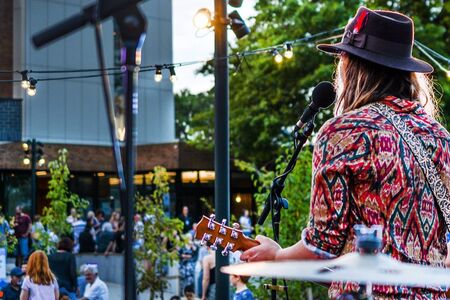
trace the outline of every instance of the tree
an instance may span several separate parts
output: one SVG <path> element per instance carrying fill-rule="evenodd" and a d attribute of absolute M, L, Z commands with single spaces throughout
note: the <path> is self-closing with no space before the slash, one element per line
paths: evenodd
<path fill-rule="evenodd" d="M 167 287 L 167 279 L 164 275 L 164 268 L 170 264 L 171 266 L 178 258 L 178 249 L 185 245 L 185 241 L 180 237 L 183 229 L 183 224 L 181 220 L 175 218 L 171 218 L 165 215 L 163 207 L 163 197 L 169 193 L 168 175 L 165 168 L 156 166 L 153 171 L 153 180 L 154 190 L 151 197 L 145 197 L 141 195 L 136 195 L 136 212 L 144 216 L 144 226 L 142 231 L 135 234 L 140 234 L 144 242 L 143 247 L 136 251 L 136 260 L 139 261 L 138 268 L 139 277 L 138 284 L 138 290 L 142 291 L 150 289 L 150 299 L 154 298 L 156 292 L 161 292 Z"/>
<path fill-rule="evenodd" d="M 77 195 L 69 191 L 68 183 L 70 179 L 70 171 L 67 162 L 68 151 L 65 149 L 60 149 L 58 152 L 58 158 L 48 163 L 48 167 L 50 172 L 51 178 L 49 181 L 49 190 L 46 197 L 50 200 L 50 206 L 43 208 L 43 215 L 41 219 L 43 225 L 47 228 L 48 232 L 40 232 L 38 247 L 48 250 L 55 241 L 49 233 L 50 232 L 58 237 L 67 236 L 71 235 L 72 231 L 72 227 L 66 220 L 67 213 L 70 206 L 78 210 L 86 208 L 88 204 L 88 201 L 82 199 Z"/>
<path fill-rule="evenodd" d="M 294 48 L 294 57 L 279 64 L 274 63 L 271 54 L 251 56 L 246 59 L 247 63 L 231 58 L 230 65 L 231 73 L 240 70 L 235 76 L 230 76 L 230 136 L 231 152 L 234 157 L 253 162 L 260 166 L 272 163 L 280 152 L 280 146 L 288 140 L 290 128 L 296 121 L 308 102 L 311 90 L 319 81 L 332 80 L 335 58 L 317 51 L 314 44 L 303 44 Z M 412 16 L 415 22 L 416 38 L 433 49 L 448 56 L 450 39 L 448 31 L 450 24 L 450 3 L 440 0 L 429 1 L 401 0 L 386 1 L 382 0 L 317 1 L 279 0 L 258 0 L 255 5 L 256 15 L 249 35 L 236 43 L 235 47 L 231 49 L 232 53 L 241 53 L 246 50 L 268 47 L 311 34 L 345 26 L 350 18 L 354 15 L 359 5 L 364 4 L 373 9 L 395 9 Z M 199 132 L 200 138 L 193 137 L 192 142 L 202 148 L 212 148 L 213 132 L 212 128 L 214 111 L 211 106 L 200 106 L 200 111 L 194 111 L 192 118 L 196 122 L 187 122 L 190 132 Z M 450 84 L 444 72 L 437 69 L 434 75 L 443 93 L 441 101 L 444 116 L 450 113 Z M 325 110 L 318 122 L 318 127 L 332 115 L 330 110 Z M 193 102 L 196 96 L 185 92 L 177 97 L 182 103 L 186 97 Z M 211 72 L 211 64 L 203 66 L 201 72 L 206 74 Z M 430 60 L 415 49 L 413 55 L 426 60 Z"/>

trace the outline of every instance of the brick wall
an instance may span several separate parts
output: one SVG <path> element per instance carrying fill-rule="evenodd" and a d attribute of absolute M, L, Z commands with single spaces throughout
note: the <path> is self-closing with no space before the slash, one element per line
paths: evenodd
<path fill-rule="evenodd" d="M 13 0 L 0 0 L 0 66 L 0 70 L 9 70 L 13 69 Z M 0 98 L 13 98 L 13 87 L 12 83 L 0 83 Z M 13 74 L 4 73 L 0 73 L 0 80 L 9 80 L 13 79 Z"/>
<path fill-rule="evenodd" d="M 21 141 L 22 123 L 21 119 L 22 113 L 22 105 L 21 100 L 9 99 L 0 99 L 0 141 Z"/>

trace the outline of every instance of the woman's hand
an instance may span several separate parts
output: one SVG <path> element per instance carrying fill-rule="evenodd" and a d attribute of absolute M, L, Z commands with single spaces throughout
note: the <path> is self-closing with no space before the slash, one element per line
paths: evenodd
<path fill-rule="evenodd" d="M 246 261 L 251 262 L 260 261 L 275 260 L 278 252 L 282 249 L 279 244 L 278 244 L 273 240 L 267 237 L 258 235 L 255 239 L 260 242 L 260 245 L 252 248 L 244 252 L 243 253 L 240 258 L 242 261 Z"/>

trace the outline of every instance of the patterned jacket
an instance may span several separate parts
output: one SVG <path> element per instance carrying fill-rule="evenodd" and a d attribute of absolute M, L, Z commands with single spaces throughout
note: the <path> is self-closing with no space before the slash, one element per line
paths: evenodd
<path fill-rule="evenodd" d="M 306 247 L 325 258 L 332 258 L 354 251 L 355 234 L 353 228 L 354 224 L 383 225 L 383 241 L 382 252 L 387 254 L 400 261 L 442 267 L 447 253 L 444 222 L 440 218 L 429 186 L 420 167 L 409 148 L 386 118 L 365 106 L 359 109 L 343 114 L 328 121 L 320 130 L 314 149 L 311 210 L 309 226 L 302 232 L 302 239 Z M 446 186 L 450 188 L 450 134 L 436 121 L 427 114 L 418 102 L 388 97 L 382 101 L 399 114 L 423 144 L 430 154 Z M 382 286 L 374 286 L 374 293 L 384 299 L 445 299 L 443 292 L 437 288 L 422 289 L 414 288 Z M 359 287 L 356 283 L 333 283 L 329 291 L 330 298 L 335 298 L 344 292 L 358 291 Z"/>

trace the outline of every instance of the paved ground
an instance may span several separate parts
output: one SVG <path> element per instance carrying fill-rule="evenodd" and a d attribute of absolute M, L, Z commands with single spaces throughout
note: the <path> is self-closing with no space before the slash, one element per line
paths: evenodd
<path fill-rule="evenodd" d="M 109 290 L 110 295 L 109 300 L 123 300 L 123 286 L 121 285 L 107 282 L 107 283 Z M 149 292 L 145 292 L 145 293 L 139 295 L 138 300 L 149 300 L 150 298 Z M 174 294 L 166 293 L 164 295 L 164 300 L 169 300 L 172 295 Z M 156 299 L 160 299 L 162 298 L 158 298 Z"/>

